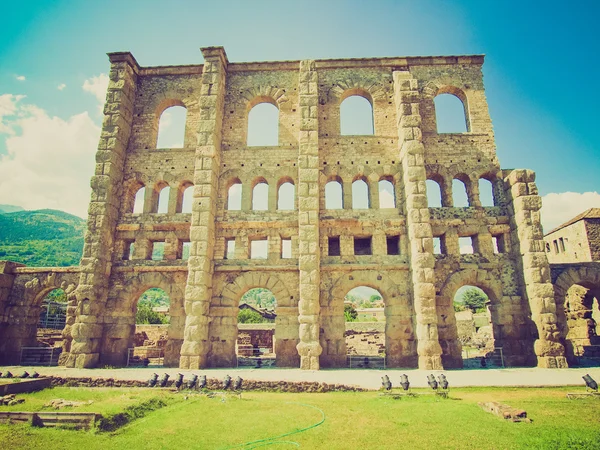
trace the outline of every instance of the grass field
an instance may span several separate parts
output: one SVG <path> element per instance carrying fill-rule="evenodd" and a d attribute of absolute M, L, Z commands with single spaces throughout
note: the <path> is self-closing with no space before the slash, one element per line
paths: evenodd
<path fill-rule="evenodd" d="M 44 410 L 43 404 L 54 398 L 73 400 L 93 400 L 93 404 L 73 409 L 111 414 L 157 396 L 168 405 L 109 433 L 37 428 L 23 425 L 0 425 L 0 447 L 8 449 L 191 449 L 262 448 L 271 443 L 267 448 L 282 449 L 301 447 L 307 449 L 441 449 L 445 448 L 474 449 L 517 449 L 521 448 L 546 449 L 600 449 L 600 399 L 567 400 L 566 392 L 584 391 L 580 388 L 464 388 L 452 390 L 449 399 L 440 399 L 430 395 L 413 398 L 394 399 L 380 396 L 378 392 L 303 394 L 245 392 L 240 399 L 234 396 L 209 398 L 205 395 L 167 392 L 158 389 L 74 388 L 61 387 L 25 395 L 26 403 L 12 407 L 0 407 L 0 411 L 8 410 L 35 411 Z M 481 401 L 497 401 L 526 410 L 533 423 L 511 423 L 483 411 L 476 404 Z M 281 444 L 272 440 L 244 446 L 239 444 L 294 432 L 305 428 L 310 429 L 280 438 Z"/>

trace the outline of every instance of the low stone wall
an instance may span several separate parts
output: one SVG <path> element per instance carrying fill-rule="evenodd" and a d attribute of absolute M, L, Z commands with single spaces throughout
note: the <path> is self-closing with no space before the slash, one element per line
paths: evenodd
<path fill-rule="evenodd" d="M 367 389 L 339 384 L 333 384 L 314 382 L 269 381 L 265 381 L 243 380 L 242 391 L 265 391 L 288 392 L 298 393 L 303 392 L 321 392 L 344 391 L 365 391 Z M 72 378 L 58 377 L 52 377 L 52 386 L 89 387 L 148 387 L 147 381 L 129 380 L 119 380 L 111 378 L 101 378 L 79 377 Z M 207 381 L 207 390 L 213 390 L 222 391 L 222 380 L 209 378 Z M 167 384 L 167 388 L 174 388 L 175 379 L 171 378 Z M 186 378 L 183 383 L 187 382 Z"/>
<path fill-rule="evenodd" d="M 44 377 L 28 380 L 30 379 L 25 379 L 17 382 L 13 382 L 0 385 L 0 396 L 11 394 L 26 393 L 42 390 L 50 386 L 52 382 L 51 377 Z"/>
<path fill-rule="evenodd" d="M 145 333 L 147 339 L 156 342 L 160 340 L 161 336 L 165 337 L 168 336 L 168 332 L 169 324 L 162 324 L 160 325 L 136 325 L 135 333 L 138 334 Z"/>

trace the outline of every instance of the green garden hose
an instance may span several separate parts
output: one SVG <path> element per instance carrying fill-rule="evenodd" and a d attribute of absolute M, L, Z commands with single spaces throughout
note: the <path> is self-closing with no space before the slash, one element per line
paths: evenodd
<path fill-rule="evenodd" d="M 271 445 L 277 445 L 284 444 L 293 445 L 300 448 L 300 444 L 294 441 L 280 441 L 278 439 L 307 431 L 320 425 L 325 422 L 325 415 L 324 411 L 317 407 L 312 405 L 293 402 L 288 402 L 285 404 L 293 404 L 307 407 L 315 409 L 321 413 L 321 420 L 318 422 L 302 429 L 267 438 L 252 441 L 228 447 L 223 450 L 240 449 L 248 450 Z"/>

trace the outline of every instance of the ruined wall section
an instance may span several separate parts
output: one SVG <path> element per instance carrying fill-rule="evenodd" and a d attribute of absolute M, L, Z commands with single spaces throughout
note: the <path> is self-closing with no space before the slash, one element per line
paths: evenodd
<path fill-rule="evenodd" d="M 96 154 L 96 169 L 91 181 L 92 194 L 88 212 L 87 228 L 80 267 L 81 273 L 79 285 L 75 294 L 78 302 L 76 322 L 72 326 L 71 333 L 73 340 L 66 365 L 80 368 L 96 366 L 101 360 L 101 343 L 105 328 L 104 310 L 107 297 L 112 261 L 112 254 L 122 194 L 123 170 L 127 147 L 132 128 L 134 103 L 139 67 L 132 55 L 128 53 L 114 53 L 109 55 L 111 62 L 107 99 L 104 109 L 105 115 L 98 150 Z"/>
<path fill-rule="evenodd" d="M 507 194 L 511 199 L 508 209 L 511 220 L 511 252 L 519 268 L 518 273 L 522 276 L 521 287 L 521 295 L 528 301 L 524 308 L 528 306 L 531 312 L 531 317 L 537 329 L 537 334 L 534 346 L 538 367 L 555 368 L 567 367 L 564 347 L 561 342 L 562 338 L 560 327 L 557 316 L 557 307 L 554 295 L 554 289 L 551 283 L 549 262 L 546 255 L 540 216 L 541 200 L 535 182 L 535 172 L 528 170 L 512 170 L 505 178 L 505 187 Z"/>
<path fill-rule="evenodd" d="M 600 219 L 586 219 L 585 223 L 587 234 L 587 240 L 588 240 L 591 257 L 591 261 L 600 261 Z"/>
<path fill-rule="evenodd" d="M 183 148 L 195 148 L 200 117 L 200 106 L 198 100 L 199 89 L 203 66 L 141 69 L 135 102 L 134 119 L 131 139 L 129 145 L 129 150 L 149 150 L 157 148 L 159 122 L 163 112 L 170 107 L 179 106 L 186 108 L 186 123 L 183 144 Z"/>
<path fill-rule="evenodd" d="M 127 349 L 134 347 L 135 324 L 137 304 L 141 295 L 150 288 L 161 288 L 169 298 L 169 324 L 167 328 L 168 339 L 164 351 L 164 364 L 168 367 L 178 367 L 185 323 L 184 296 L 187 274 L 187 266 L 174 267 L 171 262 L 170 266 L 157 266 L 153 265 L 135 266 L 115 266 L 111 275 L 111 282 L 106 305 L 106 316 L 110 318 L 111 325 L 107 328 L 102 350 L 104 359 L 110 359 L 113 365 L 122 366 L 126 364 Z"/>
<path fill-rule="evenodd" d="M 67 317 L 67 330 L 73 325 L 76 302 L 73 293 L 79 281 L 79 267 L 53 268 L 32 268 L 9 262 L 2 262 L 2 270 L 0 274 L 0 364 L 20 364 L 21 347 L 37 347 L 36 330 L 40 318 L 42 302 L 46 295 L 55 289 L 61 288 L 65 291 L 68 300 Z"/>
<path fill-rule="evenodd" d="M 209 336 L 210 314 L 210 301 L 212 296 L 214 264 L 213 258 L 216 233 L 215 221 L 217 212 L 216 203 L 221 160 L 222 128 L 226 82 L 227 60 L 223 47 L 202 48 L 205 61 L 199 98 L 200 108 L 200 119 L 195 159 L 194 186 L 190 238 L 191 244 L 188 265 L 188 276 L 185 295 L 185 306 L 186 318 L 183 344 L 181 350 L 180 368 L 193 369 L 206 367 L 210 350 Z M 220 321 L 225 324 L 236 320 L 223 317 Z"/>

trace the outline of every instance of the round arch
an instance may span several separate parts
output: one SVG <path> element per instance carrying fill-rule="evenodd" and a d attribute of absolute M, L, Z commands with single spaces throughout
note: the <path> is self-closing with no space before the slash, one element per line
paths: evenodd
<path fill-rule="evenodd" d="M 417 352 L 417 344 L 413 326 L 414 309 L 408 293 L 402 290 L 385 272 L 365 271 L 354 271 L 341 275 L 334 283 L 328 294 L 321 296 L 321 334 L 320 338 L 323 351 L 320 364 L 324 367 L 344 367 L 346 363 L 345 324 L 344 315 L 344 299 L 347 293 L 356 287 L 365 286 L 377 290 L 381 295 L 385 306 L 384 311 L 386 320 L 385 331 L 386 363 L 387 367 L 417 367 L 418 363 Z"/>
<path fill-rule="evenodd" d="M 582 349 L 576 349 L 573 341 L 568 337 L 569 333 L 569 322 L 573 321 L 575 326 L 585 327 L 589 329 L 589 312 L 576 311 L 576 307 L 569 315 L 566 307 L 569 290 L 575 286 L 580 286 L 588 291 L 585 297 L 581 298 L 580 308 L 584 308 L 591 305 L 585 305 L 587 296 L 592 304 L 594 296 L 600 304 L 600 265 L 592 267 L 577 267 L 567 268 L 558 275 L 554 284 L 557 322 L 562 342 L 565 347 L 567 357 L 570 363 L 575 363 L 575 355 Z"/>
<path fill-rule="evenodd" d="M 502 287 L 501 282 L 486 271 L 473 269 L 464 269 L 449 275 L 436 297 L 436 306 L 438 317 L 438 327 L 439 339 L 442 350 L 442 360 L 444 368 L 463 368 L 462 353 L 462 346 L 458 338 L 457 326 L 453 303 L 456 292 L 463 286 L 473 286 L 482 290 L 487 296 L 490 302 L 490 311 L 492 324 L 493 336 L 499 336 L 497 324 L 499 323 L 498 306 L 502 297 Z"/>
<path fill-rule="evenodd" d="M 211 347 L 209 361 L 210 367 L 236 367 L 236 354 L 235 349 L 238 333 L 237 319 L 240 300 L 245 293 L 254 288 L 264 288 L 270 290 L 276 300 L 275 315 L 275 344 L 276 366 L 281 367 L 299 367 L 300 360 L 296 347 L 299 341 L 298 306 L 298 296 L 297 291 L 292 291 L 287 287 L 298 284 L 284 281 L 281 275 L 272 273 L 256 273 L 247 272 L 236 275 L 227 276 L 222 284 L 222 288 L 214 293 L 209 312 L 210 320 L 209 334 L 211 341 Z"/>

